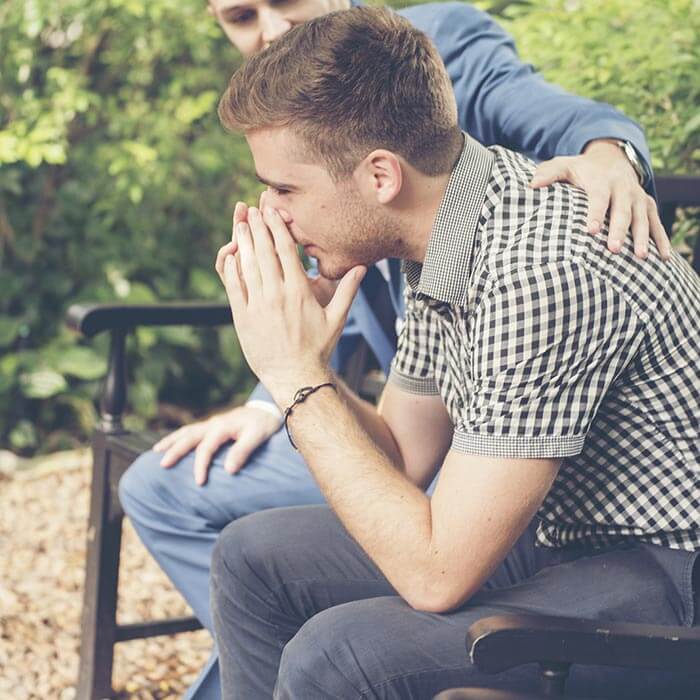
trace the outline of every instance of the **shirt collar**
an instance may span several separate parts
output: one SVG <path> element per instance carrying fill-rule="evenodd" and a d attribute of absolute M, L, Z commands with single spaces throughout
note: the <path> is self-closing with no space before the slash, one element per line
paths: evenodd
<path fill-rule="evenodd" d="M 404 261 L 404 270 L 408 284 L 414 291 L 450 304 L 461 304 L 465 302 L 468 281 L 470 276 L 474 240 L 490 177 L 494 156 L 490 151 L 468 135 L 464 133 L 464 144 L 462 152 L 453 169 L 431 230 L 424 262 Z"/>

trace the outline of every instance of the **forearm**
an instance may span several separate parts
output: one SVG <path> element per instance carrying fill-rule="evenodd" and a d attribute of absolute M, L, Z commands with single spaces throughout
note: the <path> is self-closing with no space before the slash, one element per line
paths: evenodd
<path fill-rule="evenodd" d="M 398 466 L 364 429 L 355 411 L 350 408 L 343 394 L 324 388 L 315 393 L 295 410 L 290 420 L 290 426 L 294 439 L 328 502 L 349 532 L 382 571 L 401 596 L 409 602 L 426 599 L 425 588 L 435 578 L 431 572 L 435 562 L 431 561 L 431 511 L 429 498 L 400 472 Z"/>
<path fill-rule="evenodd" d="M 361 427 L 368 435 L 379 449 L 383 451 L 396 469 L 405 473 L 405 465 L 396 441 L 390 428 L 383 417 L 379 413 L 374 405 L 364 400 L 354 392 L 339 378 L 335 376 L 334 380 L 338 388 L 339 395 L 354 415 Z"/>

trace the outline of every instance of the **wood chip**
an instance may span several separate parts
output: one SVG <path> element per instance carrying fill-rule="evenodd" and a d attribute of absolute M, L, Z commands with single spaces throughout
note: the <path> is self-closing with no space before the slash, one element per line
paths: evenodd
<path fill-rule="evenodd" d="M 30 469 L 15 464 L 4 470 L 0 486 L 0 658 L 0 697 L 16 700 L 75 700 L 77 679 L 90 475 L 88 452 L 83 450 L 50 456 Z M 211 650 L 211 640 L 206 630 L 172 637 L 160 637 L 117 644 L 112 684 L 120 699 L 157 700 L 180 697 L 204 665 Z M 192 614 L 187 605 L 141 544 L 127 520 L 122 545 L 118 613 L 119 622 L 142 620 L 151 617 L 172 617 Z"/>

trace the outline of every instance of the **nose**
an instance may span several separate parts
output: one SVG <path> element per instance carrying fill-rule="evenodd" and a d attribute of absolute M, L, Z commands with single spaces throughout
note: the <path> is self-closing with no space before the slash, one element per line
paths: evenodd
<path fill-rule="evenodd" d="M 279 38 L 291 28 L 292 23 L 277 10 L 266 7 L 261 7 L 259 11 L 259 15 L 262 31 L 262 39 L 265 46 L 266 47 L 275 40 Z"/>
<path fill-rule="evenodd" d="M 290 224 L 294 219 L 286 208 L 282 199 L 275 194 L 274 190 L 269 188 L 261 194 L 259 204 L 261 211 L 267 206 L 277 210 L 279 214 L 285 223 Z"/>

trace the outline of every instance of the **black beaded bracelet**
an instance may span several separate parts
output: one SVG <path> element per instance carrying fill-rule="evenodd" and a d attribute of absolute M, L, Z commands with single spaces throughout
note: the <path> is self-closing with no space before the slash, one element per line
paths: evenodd
<path fill-rule="evenodd" d="M 330 387 L 337 392 L 337 387 L 335 383 L 331 382 L 327 382 L 314 386 L 308 386 L 300 388 L 294 395 L 292 404 L 284 410 L 284 424 L 287 436 L 293 448 L 298 451 L 298 448 L 294 442 L 291 435 L 288 424 L 288 420 L 296 406 L 302 403 L 312 394 L 324 387 Z"/>

